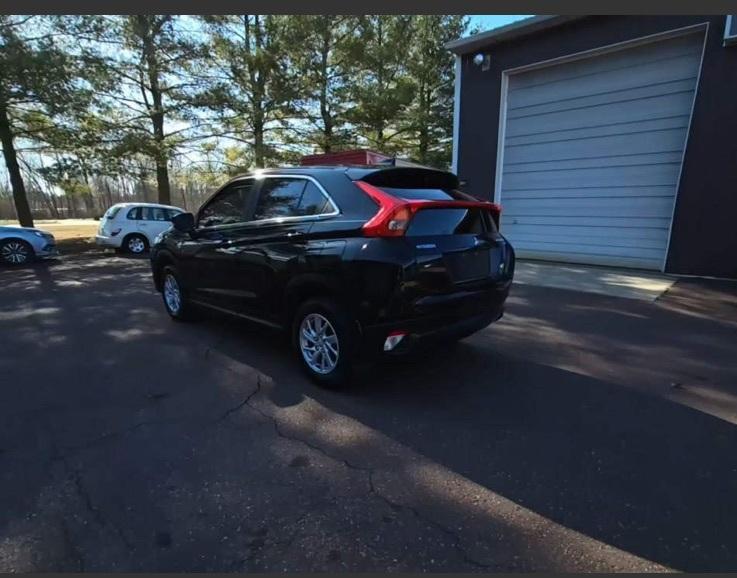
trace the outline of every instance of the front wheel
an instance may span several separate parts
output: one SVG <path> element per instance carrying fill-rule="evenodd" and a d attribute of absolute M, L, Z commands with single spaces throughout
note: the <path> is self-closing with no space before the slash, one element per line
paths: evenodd
<path fill-rule="evenodd" d="M 162 272 L 162 296 L 167 313 L 175 320 L 180 321 L 186 321 L 190 320 L 194 317 L 191 303 L 189 302 L 186 291 L 182 285 L 180 278 L 176 270 L 170 266 L 166 266 Z"/>
<path fill-rule="evenodd" d="M 350 380 L 358 344 L 358 336 L 354 319 L 339 305 L 327 299 L 311 299 L 299 307 L 293 321 L 293 342 L 303 367 L 309 376 L 320 385 L 334 388 L 345 386 Z"/>
<path fill-rule="evenodd" d="M 22 240 L 11 239 L 0 243 L 0 258 L 4 263 L 15 266 L 25 264 L 33 260 L 34 252 L 30 244 Z"/>

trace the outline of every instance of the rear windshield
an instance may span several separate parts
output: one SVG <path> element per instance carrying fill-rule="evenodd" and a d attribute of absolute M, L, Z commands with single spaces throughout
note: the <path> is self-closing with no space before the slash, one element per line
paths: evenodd
<path fill-rule="evenodd" d="M 412 236 L 467 234 L 477 234 L 494 231 L 494 224 L 487 212 L 479 209 L 450 209 L 440 208 L 438 209 L 426 209 L 418 211 L 412 219 L 406 234 Z"/>
<path fill-rule="evenodd" d="M 416 213 L 411 222 L 406 234 L 410 236 L 444 235 L 463 234 L 478 234 L 488 232 L 495 232 L 496 228 L 492 218 L 487 212 L 479 209 L 451 208 L 445 209 L 425 209 Z M 408 200 L 452 201 L 464 198 L 462 193 L 450 189 L 430 188 L 398 188 L 382 187 L 383 190 L 396 197 Z"/>
<path fill-rule="evenodd" d="M 382 187 L 383 190 L 396 197 L 411 200 L 453 200 L 456 198 L 448 191 L 442 189 L 426 188 L 398 188 Z"/>
<path fill-rule="evenodd" d="M 108 209 L 104 215 L 104 218 L 113 219 L 119 211 L 121 207 L 119 206 L 113 206 Z"/>

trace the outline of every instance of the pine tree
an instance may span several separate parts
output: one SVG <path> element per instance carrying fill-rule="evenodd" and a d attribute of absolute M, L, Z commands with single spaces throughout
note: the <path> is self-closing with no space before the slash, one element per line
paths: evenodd
<path fill-rule="evenodd" d="M 199 105 L 213 113 L 221 128 L 218 134 L 245 145 L 250 149 L 250 164 L 256 167 L 263 167 L 272 160 L 283 158 L 275 144 L 294 114 L 293 100 L 299 95 L 294 75 L 299 74 L 290 64 L 290 47 L 285 35 L 287 17 L 271 15 L 239 15 L 235 16 L 208 16 L 203 18 L 209 37 L 205 40 L 210 48 L 208 58 L 202 62 L 205 69 L 202 73 L 208 87 L 197 96 Z"/>
<path fill-rule="evenodd" d="M 424 15 L 415 17 L 407 67 L 412 82 L 414 95 L 412 103 L 402 124 L 411 130 L 413 136 L 409 155 L 419 162 L 446 169 L 450 163 L 452 140 L 454 74 L 454 57 L 444 46 L 446 42 L 461 37 L 468 26 L 468 17 L 455 15 Z"/>
<path fill-rule="evenodd" d="M 140 164 L 141 155 L 151 160 L 155 168 L 159 203 L 171 203 L 169 163 L 180 146 L 190 138 L 198 123 L 191 113 L 191 93 L 196 82 L 190 73 L 191 65 L 199 56 L 194 43 L 185 29 L 182 17 L 170 15 L 132 15 L 120 17 L 102 17 L 103 23 L 96 45 L 110 72 L 119 81 L 99 101 L 96 122 L 99 131 L 110 145 L 105 154 L 115 159 L 127 159 L 134 164 Z"/>
<path fill-rule="evenodd" d="M 358 65 L 350 87 L 352 107 L 347 114 L 348 119 L 355 127 L 362 139 L 368 146 L 382 152 L 395 152 L 402 149 L 400 139 L 409 127 L 399 127 L 398 122 L 409 106 L 413 97 L 413 85 L 407 69 L 408 49 L 412 42 L 413 16 L 393 16 L 380 15 L 363 17 L 358 27 L 358 38 L 353 48 L 352 55 Z"/>
<path fill-rule="evenodd" d="M 54 128 L 64 126 L 66 119 L 87 106 L 91 93 L 88 82 L 82 80 L 93 69 L 87 67 L 83 54 L 61 45 L 65 36 L 80 30 L 72 30 L 80 22 L 71 17 L 45 16 L 12 16 L 0 15 L 0 135 L 5 163 L 10 179 L 17 217 L 22 226 L 33 226 L 33 220 L 26 192 L 17 146 L 19 140 L 32 140 L 37 143 L 60 133 Z"/>
<path fill-rule="evenodd" d="M 292 103 L 299 109 L 298 122 L 292 125 L 293 137 L 297 142 L 308 142 L 326 153 L 342 148 L 355 140 L 348 127 L 346 113 L 349 106 L 350 86 L 354 81 L 352 73 L 360 69 L 355 58 L 358 41 L 357 27 L 361 20 L 354 16 L 319 15 L 315 16 L 292 16 L 287 19 L 288 43 L 295 48 L 291 65 L 301 73 L 294 78 L 299 84 L 299 98 Z"/>

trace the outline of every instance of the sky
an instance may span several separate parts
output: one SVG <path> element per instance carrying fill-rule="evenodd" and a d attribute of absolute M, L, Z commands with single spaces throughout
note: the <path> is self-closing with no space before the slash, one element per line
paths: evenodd
<path fill-rule="evenodd" d="M 518 20 L 528 17 L 529 15 L 469 15 L 471 20 L 471 27 L 478 27 L 480 31 L 484 31 L 506 25 Z"/>

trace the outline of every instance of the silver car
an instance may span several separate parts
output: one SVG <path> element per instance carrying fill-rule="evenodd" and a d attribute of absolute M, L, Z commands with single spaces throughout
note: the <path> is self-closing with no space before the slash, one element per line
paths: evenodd
<path fill-rule="evenodd" d="M 19 265 L 27 263 L 35 259 L 54 257 L 58 255 L 54 236 L 48 232 L 33 228 L 13 226 L 0 226 L 0 262 L 11 265 Z"/>

